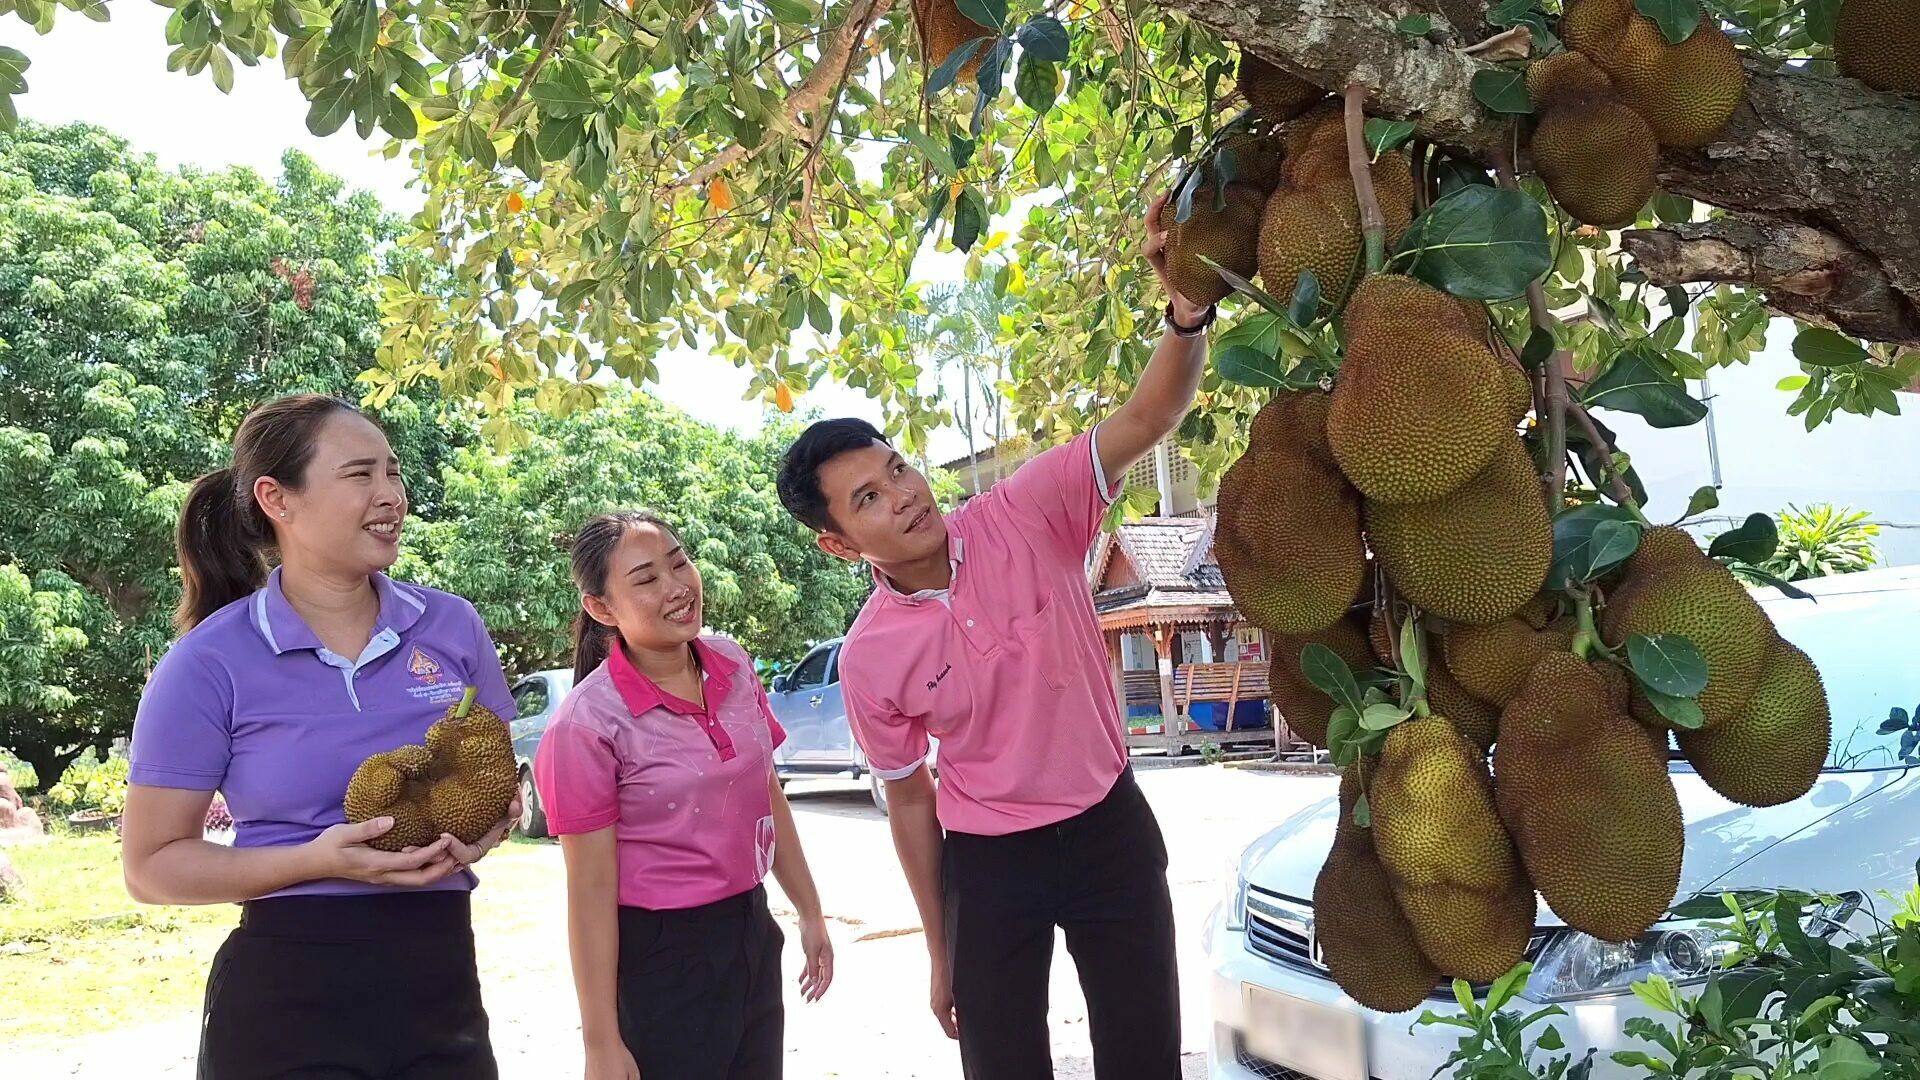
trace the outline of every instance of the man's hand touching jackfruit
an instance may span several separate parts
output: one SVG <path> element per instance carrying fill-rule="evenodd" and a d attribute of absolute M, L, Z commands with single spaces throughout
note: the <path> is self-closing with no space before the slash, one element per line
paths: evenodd
<path fill-rule="evenodd" d="M 1207 314 L 1207 306 L 1194 303 L 1178 292 L 1173 283 L 1168 266 L 1167 242 L 1168 233 L 1161 220 L 1162 211 L 1171 196 L 1169 192 L 1161 195 L 1150 204 L 1144 216 L 1145 241 L 1143 250 L 1145 257 L 1154 270 L 1170 303 L 1174 318 L 1183 325 L 1195 325 Z"/>

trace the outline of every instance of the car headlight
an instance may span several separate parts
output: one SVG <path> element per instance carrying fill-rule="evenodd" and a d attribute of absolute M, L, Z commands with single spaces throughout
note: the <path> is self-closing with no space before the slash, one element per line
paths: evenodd
<path fill-rule="evenodd" d="M 1658 974 L 1675 983 L 1697 982 L 1723 966 L 1725 959 L 1736 951 L 1736 944 L 1722 939 L 1719 931 L 1702 922 L 1662 923 L 1634 940 L 1621 943 L 1607 942 L 1576 931 L 1559 932 L 1545 945 L 1529 979 L 1525 996 L 1544 1004 L 1600 995 L 1631 993 L 1633 984 Z"/>
<path fill-rule="evenodd" d="M 1227 928 L 1236 931 L 1245 930 L 1245 918 L 1247 883 L 1237 858 L 1230 857 L 1227 861 L 1225 876 L 1227 883 L 1227 894 L 1224 899 Z"/>

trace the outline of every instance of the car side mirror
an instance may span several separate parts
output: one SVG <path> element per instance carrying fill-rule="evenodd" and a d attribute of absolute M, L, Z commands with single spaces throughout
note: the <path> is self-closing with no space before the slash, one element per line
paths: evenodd
<path fill-rule="evenodd" d="M 772 681 L 772 690 L 776 693 L 786 693 L 788 686 L 787 677 L 784 675 L 776 675 Z"/>

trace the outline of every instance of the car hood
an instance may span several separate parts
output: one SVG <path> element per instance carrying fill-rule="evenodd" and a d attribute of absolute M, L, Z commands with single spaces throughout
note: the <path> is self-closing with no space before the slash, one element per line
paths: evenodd
<path fill-rule="evenodd" d="M 1686 826 L 1686 847 L 1677 899 L 1683 900 L 1710 889 L 1791 888 L 1809 891 L 1904 890 L 1912 886 L 1920 836 L 1902 824 L 1920 817 L 1920 775 L 1900 770 L 1825 772 L 1806 797 L 1778 807 L 1754 808 L 1737 805 L 1716 794 L 1690 769 L 1676 768 L 1672 773 Z M 1337 779 L 1313 779 L 1326 787 L 1327 798 L 1305 808 L 1251 844 L 1242 855 L 1241 872 L 1253 887 L 1301 902 L 1310 902 L 1318 873 L 1331 847 L 1338 815 Z M 1557 926 L 1563 923 L 1541 904 L 1539 925 Z"/>

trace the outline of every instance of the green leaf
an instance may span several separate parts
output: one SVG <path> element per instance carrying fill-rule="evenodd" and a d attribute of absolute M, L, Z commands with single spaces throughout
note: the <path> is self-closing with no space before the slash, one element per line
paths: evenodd
<path fill-rule="evenodd" d="M 904 132 L 905 138 L 925 155 L 928 160 L 943 177 L 952 177 L 958 172 L 954 159 L 947 146 L 937 139 L 923 131 L 916 125 L 909 125 Z"/>
<path fill-rule="evenodd" d="M 1588 563 L 1581 576 L 1585 580 L 1594 580 L 1625 561 L 1639 546 L 1643 529 L 1639 522 L 1611 520 L 1597 523 L 1587 548 Z"/>
<path fill-rule="evenodd" d="M 584 133 L 583 124 L 554 120 L 541 121 L 536 134 L 536 147 L 542 159 L 549 162 L 563 160 L 573 153 L 581 143 Z"/>
<path fill-rule="evenodd" d="M 1281 360 L 1273 355 L 1243 344 L 1219 346 L 1215 352 L 1215 368 L 1221 378 L 1238 385 L 1260 388 L 1280 388 L 1288 385 L 1285 369 Z"/>
<path fill-rule="evenodd" d="M 600 286 L 599 279 L 588 278 L 573 282 L 562 289 L 555 301 L 556 307 L 563 313 L 570 312 L 578 306 Z"/>
<path fill-rule="evenodd" d="M 1694 643 L 1684 636 L 1669 634 L 1648 635 L 1632 633 L 1627 640 L 1627 651 L 1634 672 L 1647 687 L 1675 697 L 1694 697 L 1707 685 L 1708 671 L 1706 661 Z"/>
<path fill-rule="evenodd" d="M 767 0 L 767 8 L 778 22 L 790 25 L 808 25 L 814 21 L 816 14 L 811 5 L 800 0 Z"/>
<path fill-rule="evenodd" d="M 589 115 L 600 111 L 600 105 L 587 86 L 584 75 L 575 67 L 549 68 L 547 74 L 533 86 L 530 95 L 545 117 L 570 118 Z"/>
<path fill-rule="evenodd" d="M 455 146 L 458 151 L 483 170 L 492 170 L 497 163 L 497 152 L 485 127 L 474 120 L 469 119 L 460 121 L 455 133 Z"/>
<path fill-rule="evenodd" d="M 1841 0 L 1807 0 L 1804 7 L 1806 17 L 1805 25 L 1807 35 L 1814 43 L 1831 46 L 1834 42 L 1835 31 Z"/>
<path fill-rule="evenodd" d="M 409 140 L 417 137 L 418 133 L 417 119 L 410 105 L 397 94 L 389 94 L 381 122 L 381 126 L 393 137 L 403 140 Z"/>
<path fill-rule="evenodd" d="M 1503 27 L 1512 26 L 1522 21 L 1533 11 L 1533 0 L 1500 0 L 1490 8 L 1487 18 L 1490 25 Z"/>
<path fill-rule="evenodd" d="M 1687 40 L 1694 32 L 1701 20 L 1702 14 L 1698 0 L 1635 0 L 1635 10 L 1656 22 L 1669 44 L 1677 45 Z"/>
<path fill-rule="evenodd" d="M 1715 558 L 1729 558 L 1756 565 L 1764 562 L 1773 556 L 1778 546 L 1778 528 L 1772 517 L 1761 512 L 1749 516 L 1741 526 L 1715 537 L 1709 546 L 1708 553 Z"/>
<path fill-rule="evenodd" d="M 1222 267 L 1207 256 L 1201 255 L 1200 260 L 1213 269 L 1225 279 L 1234 290 L 1248 296 L 1272 313 L 1289 319 L 1289 307 L 1248 280 Z"/>
<path fill-rule="evenodd" d="M 1825 368 L 1844 367 L 1866 362 L 1870 357 L 1866 350 L 1850 339 L 1824 327 L 1808 327 L 1801 330 L 1793 342 L 1793 353 L 1796 359 L 1809 366 Z"/>
<path fill-rule="evenodd" d="M 1006 20 L 1008 9 L 1007 0 L 957 0 L 957 6 L 960 13 L 980 25 L 996 31 L 1002 28 Z"/>
<path fill-rule="evenodd" d="M 1662 190 L 1655 193 L 1652 199 L 1652 205 L 1655 215 L 1660 221 L 1670 223 L 1682 223 L 1691 221 L 1694 209 L 1693 201 L 1689 198 Z"/>
<path fill-rule="evenodd" d="M 1490 1011 L 1498 1011 L 1524 990 L 1532 970 L 1532 964 L 1523 961 L 1501 976 L 1492 985 L 1487 993 L 1486 1008 Z"/>
<path fill-rule="evenodd" d="M 25 73 L 31 65 L 31 59 L 16 48 L 0 45 L 0 95 L 23 93 L 26 89 Z"/>
<path fill-rule="evenodd" d="M 1055 64 L 1040 58 L 1030 50 L 1022 55 L 1015 83 L 1016 97 L 1037 113 L 1045 113 L 1053 106 L 1059 82 Z"/>
<path fill-rule="evenodd" d="M 986 37 L 971 39 L 956 47 L 946 60 L 942 62 L 928 78 L 926 92 L 928 96 L 937 95 L 955 83 L 959 72 L 980 49 L 988 46 L 994 39 Z"/>
<path fill-rule="evenodd" d="M 1591 503 L 1563 511 L 1553 521 L 1554 544 L 1552 560 L 1546 586 L 1553 590 L 1563 590 L 1585 582 L 1588 568 L 1593 564 L 1592 547 L 1600 527 L 1606 523 L 1638 524 L 1632 513 L 1624 508 L 1601 503 Z"/>
<path fill-rule="evenodd" d="M 1352 813 L 1354 824 L 1361 828 L 1370 828 L 1372 821 L 1370 806 L 1370 801 L 1367 795 L 1363 790 L 1356 801 Z"/>
<path fill-rule="evenodd" d="M 430 96 L 432 92 L 431 77 L 423 63 L 409 53 L 397 49 L 387 50 L 395 59 L 398 68 L 397 83 L 409 96 L 422 97 Z"/>
<path fill-rule="evenodd" d="M 1585 405 L 1634 413 L 1643 417 L 1649 425 L 1658 428 L 1685 427 L 1706 417 L 1707 407 L 1686 393 L 1681 380 L 1671 371 L 1664 358 L 1638 347 L 1622 350 L 1602 375 L 1588 384 L 1581 396 Z"/>
<path fill-rule="evenodd" d="M 1296 326 L 1303 327 L 1311 325 L 1319 309 L 1321 297 L 1319 283 L 1311 270 L 1303 269 L 1297 278 L 1295 288 L 1289 304 L 1287 318 Z"/>
<path fill-rule="evenodd" d="M 1552 257 L 1542 206 L 1521 191 L 1467 184 L 1439 200 L 1412 222 L 1391 262 L 1410 262 L 1407 273 L 1458 297 L 1483 300 L 1504 300 L 1519 296 L 1550 268 Z"/>
<path fill-rule="evenodd" d="M 1361 712 L 1360 725 L 1366 731 L 1385 731 L 1403 722 L 1411 715 L 1410 711 L 1393 704 L 1383 703 L 1368 706 Z"/>
<path fill-rule="evenodd" d="M 316 136 L 325 137 L 338 131 L 352 113 L 355 88 L 351 80 L 336 83 L 323 89 L 312 97 L 306 123 L 310 132 Z"/>
<path fill-rule="evenodd" d="M 991 41 L 983 58 L 976 77 L 977 92 L 970 122 L 969 132 L 977 138 L 982 133 L 986 116 L 991 109 L 1002 88 L 1004 70 L 1012 55 L 1012 43 L 1010 39 L 996 38 Z"/>
<path fill-rule="evenodd" d="M 1342 705 L 1331 710 L 1328 723 L 1327 746 L 1336 765 L 1347 766 L 1357 761 L 1360 755 L 1360 745 L 1354 737 L 1358 731 L 1359 714 L 1355 709 Z"/>
<path fill-rule="evenodd" d="M 1719 507 L 1719 498 L 1717 488 L 1711 485 L 1706 485 L 1697 489 L 1690 498 L 1684 517 L 1691 517 Z"/>
<path fill-rule="evenodd" d="M 1557 1028 L 1549 1026 L 1536 1040 L 1536 1046 L 1543 1050 L 1552 1052 L 1561 1050 L 1565 1048 L 1565 1043 Z"/>
<path fill-rule="evenodd" d="M 808 322 L 816 332 L 825 335 L 832 331 L 832 321 L 830 309 L 827 298 L 815 292 L 808 299 Z"/>
<path fill-rule="evenodd" d="M 1069 57 L 1069 37 L 1066 29 L 1055 17 L 1042 15 L 1029 20 L 1016 34 L 1015 38 L 1027 55 L 1039 60 L 1055 63 L 1066 63 Z"/>
<path fill-rule="evenodd" d="M 211 52 L 211 65 L 213 72 L 213 81 L 222 94 L 231 94 L 234 84 L 234 71 L 231 59 L 224 51 L 216 49 Z"/>
<path fill-rule="evenodd" d="M 1524 71 L 1504 68 L 1488 68 L 1475 72 L 1471 80 L 1471 87 L 1476 99 L 1489 110 L 1498 113 L 1514 115 L 1528 115 L 1534 110 L 1527 90 Z"/>
<path fill-rule="evenodd" d="M 1881 1071 L 1881 1066 L 1870 1058 L 1866 1050 L 1856 1040 L 1840 1035 L 1833 1035 L 1819 1053 L 1816 1080 L 1866 1080 Z"/>
<path fill-rule="evenodd" d="M 1555 348 L 1555 342 L 1551 331 L 1535 327 L 1528 338 L 1521 355 L 1522 365 L 1531 371 L 1540 369 L 1551 357 Z"/>
<path fill-rule="evenodd" d="M 1792 599 L 1817 601 L 1814 596 L 1791 583 L 1759 567 L 1743 564 L 1741 568 L 1743 574 L 1755 578 L 1763 584 L 1774 588 L 1783 595 Z"/>
<path fill-rule="evenodd" d="M 1328 646 L 1316 642 L 1306 646 L 1301 653 L 1301 670 L 1310 682 L 1337 703 L 1354 711 L 1356 716 L 1364 711 L 1360 693 L 1352 672 L 1345 661 Z"/>
<path fill-rule="evenodd" d="M 983 197 L 975 186 L 967 185 L 962 191 L 955 206 L 952 237 L 955 248 L 963 252 L 970 251 L 987 224 L 988 210 Z"/>
<path fill-rule="evenodd" d="M 1399 148 L 1409 140 L 1416 130 L 1416 124 L 1411 121 L 1394 121 L 1381 118 L 1370 118 L 1365 122 L 1364 133 L 1365 141 L 1374 159 Z"/>
<path fill-rule="evenodd" d="M 1396 25 L 1400 33 L 1421 38 L 1431 32 L 1433 25 L 1432 16 L 1422 13 L 1402 17 Z"/>
<path fill-rule="evenodd" d="M 1697 730 L 1704 725 L 1704 714 L 1695 699 L 1663 694 L 1650 688 L 1643 687 L 1644 692 L 1661 716 L 1675 727 L 1686 730 Z"/>
<path fill-rule="evenodd" d="M 354 57 L 364 57 L 371 51 L 377 40 L 380 27 L 380 12 L 376 0 L 347 0 L 342 5 L 330 36 L 333 42 L 343 47 Z"/>
<path fill-rule="evenodd" d="M 1722 987 L 1725 1000 L 1724 1017 L 1729 1025 L 1759 1016 L 1764 1003 L 1779 986 L 1779 972 L 1762 968 L 1744 968 L 1717 974 L 1714 981 Z"/>
<path fill-rule="evenodd" d="M 1776 389 L 1787 392 L 1797 392 L 1805 388 L 1810 381 L 1810 376 L 1803 374 L 1796 374 L 1784 377 L 1776 383 Z"/>

